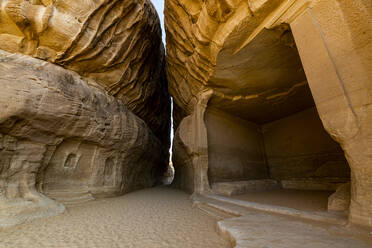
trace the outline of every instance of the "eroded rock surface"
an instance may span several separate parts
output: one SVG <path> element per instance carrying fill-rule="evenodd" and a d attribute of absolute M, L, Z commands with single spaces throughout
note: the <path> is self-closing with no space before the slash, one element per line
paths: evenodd
<path fill-rule="evenodd" d="M 164 51 L 161 39 L 161 31 L 158 16 L 150 1 L 142 0 L 109 1 L 105 0 L 94 1 L 72 0 L 38 0 L 34 1 L 14 0 L 2 0 L 0 12 L 0 49 L 15 53 L 22 53 L 60 65 L 67 69 L 75 71 L 81 75 L 92 79 L 110 94 L 122 100 L 130 110 L 143 119 L 158 137 L 168 146 L 169 142 L 169 118 L 170 106 L 166 80 L 164 76 Z"/>
<path fill-rule="evenodd" d="M 0 98 L 2 109 L 0 113 L 1 153 L 1 167 L 0 187 L 1 191 L 0 210 L 0 226 L 6 226 L 22 221 L 23 214 L 34 211 L 31 216 L 43 215 L 39 212 L 61 211 L 61 206 L 45 197 L 42 193 L 65 192 L 67 196 L 82 191 L 95 197 L 119 195 L 138 188 L 153 186 L 156 174 L 163 162 L 161 143 L 142 120 L 131 112 L 122 102 L 109 95 L 102 89 L 91 86 L 77 74 L 51 64 L 30 57 L 0 52 L 0 84 L 2 88 Z"/>
<path fill-rule="evenodd" d="M 2 0 L 0 5 L 0 107 L 0 227 L 6 227 L 34 218 L 59 214 L 65 210 L 61 203 L 71 204 L 87 201 L 98 197 L 119 195 L 140 188 L 153 186 L 161 177 L 168 164 L 170 119 L 170 101 L 165 74 L 165 60 L 158 15 L 149 0 L 80 1 L 58 0 L 44 1 Z"/>
<path fill-rule="evenodd" d="M 174 184 L 186 190 L 199 193 L 210 193 L 210 184 L 222 182 L 272 179 L 285 182 L 307 183 L 314 182 L 324 190 L 334 190 L 337 185 L 351 181 L 351 203 L 349 220 L 353 223 L 371 227 L 372 207 L 370 158 L 371 152 L 371 60 L 371 28 L 370 17 L 371 3 L 367 1 L 322 0 L 286 1 L 282 0 L 214 1 L 166 0 L 165 21 L 167 32 L 167 70 L 170 91 L 176 104 L 174 116 L 177 129 L 173 151 L 176 174 Z"/>
<path fill-rule="evenodd" d="M 205 161 L 200 164 L 194 164 L 194 171 L 201 169 L 206 172 L 209 183 L 233 181 L 259 180 L 269 178 L 277 180 L 337 178 L 343 178 L 342 182 L 350 180 L 350 170 L 339 144 L 332 140 L 324 129 L 318 115 L 289 23 L 280 17 L 290 5 L 280 1 L 207 1 L 200 3 L 178 0 L 167 0 L 166 5 L 167 53 L 167 69 L 170 90 L 175 102 L 175 125 L 180 130 L 176 132 L 174 151 L 175 166 L 189 173 L 193 169 L 187 169 L 189 161 Z M 200 184 L 195 182 L 195 178 L 204 178 L 204 172 L 203 176 L 190 177 L 189 181 L 194 185 L 186 188 L 197 188 Z M 294 4 L 294 11 L 306 8 L 308 3 Z M 177 168 L 175 185 L 178 178 L 184 180 L 181 184 L 186 185 L 184 175 L 177 176 Z M 194 142 L 188 142 L 189 136 L 195 136 Z M 180 154 L 181 149 L 188 155 Z M 207 191 L 209 186 L 203 186 Z"/>
<path fill-rule="evenodd" d="M 331 195 L 328 200 L 328 210 L 331 211 L 342 211 L 344 212 L 349 210 L 350 202 L 350 183 L 346 183 L 339 186 L 334 194 Z"/>

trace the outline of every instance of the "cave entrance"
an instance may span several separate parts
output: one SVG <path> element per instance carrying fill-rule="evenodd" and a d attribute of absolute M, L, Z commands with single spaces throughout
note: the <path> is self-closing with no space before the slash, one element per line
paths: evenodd
<path fill-rule="evenodd" d="M 340 211 L 347 210 L 350 199 L 350 169 L 340 145 L 331 138 L 324 128 L 318 114 L 290 28 L 285 24 L 271 30 L 264 30 L 244 48 L 237 53 L 233 53 L 228 47 L 222 50 L 218 58 L 215 73 L 210 81 L 216 92 L 209 102 L 205 115 L 208 137 L 208 177 L 211 188 L 215 193 L 230 196 L 234 198 L 267 204 L 284 206 L 303 210 L 320 211 L 335 210 Z"/>

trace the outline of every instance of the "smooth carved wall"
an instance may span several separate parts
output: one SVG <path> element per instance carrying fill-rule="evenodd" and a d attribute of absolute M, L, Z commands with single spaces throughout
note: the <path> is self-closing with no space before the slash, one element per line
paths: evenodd
<path fill-rule="evenodd" d="M 208 173 L 210 183 L 226 181 L 257 179 L 267 178 L 268 173 L 264 157 L 264 153 L 263 140 L 259 125 L 242 119 L 219 110 L 211 108 L 207 108 L 205 117 L 208 135 L 208 156 L 209 160 Z"/>
<path fill-rule="evenodd" d="M 218 182 L 247 180 L 268 178 L 277 180 L 300 179 L 337 179 L 341 182 L 350 180 L 350 169 L 340 145 L 331 138 L 324 128 L 314 107 L 275 121 L 262 125 L 247 121 L 217 109 L 210 107 L 206 110 L 205 119 L 208 135 L 208 175 L 210 183 Z"/>
<path fill-rule="evenodd" d="M 325 130 L 315 108 L 311 108 L 306 110 L 276 121 L 266 124 L 262 126 L 266 153 L 268 164 L 270 168 L 270 177 L 274 179 L 313 178 L 325 178 L 330 177 L 343 178 L 350 181 L 350 168 L 344 156 L 344 153 L 339 144 L 333 140 Z"/>

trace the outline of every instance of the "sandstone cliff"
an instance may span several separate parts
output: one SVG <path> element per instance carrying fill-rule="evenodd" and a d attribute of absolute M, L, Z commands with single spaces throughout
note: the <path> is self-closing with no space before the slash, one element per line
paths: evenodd
<path fill-rule="evenodd" d="M 0 78 L 0 182 L 0 227 L 7 227 L 30 219 L 58 214 L 65 210 L 61 203 L 72 204 L 100 197 L 119 195 L 140 188 L 154 186 L 168 165 L 170 118 L 170 101 L 165 74 L 165 61 L 159 19 L 151 3 L 147 0 L 105 1 L 70 1 L 66 0 L 38 1 L 4 0 L 0 2 Z"/>
<path fill-rule="evenodd" d="M 166 0 L 165 21 L 167 36 L 167 71 L 170 91 L 175 103 L 174 121 L 177 128 L 173 153 L 173 161 L 176 173 L 174 185 L 189 191 L 199 193 L 209 193 L 215 182 L 273 179 L 302 190 L 315 182 L 328 184 L 334 180 L 344 184 L 351 180 L 351 201 L 349 218 L 352 223 L 371 226 L 372 207 L 371 186 L 371 130 L 370 125 L 372 113 L 371 108 L 371 16 L 372 5 L 370 1 L 322 0 L 254 0 L 242 1 L 210 0 L 202 1 L 180 0 Z"/>
<path fill-rule="evenodd" d="M 2 0 L 0 14 L 0 49 L 15 53 L 22 53 L 60 65 L 67 69 L 75 71 L 82 76 L 92 79 L 110 94 L 122 100 L 128 108 L 145 121 L 153 131 L 167 146 L 169 129 L 169 100 L 164 72 L 164 51 L 161 39 L 161 30 L 157 13 L 149 0 L 141 0 L 109 1 L 105 0 L 93 1 L 49 0 L 38 1 Z"/>

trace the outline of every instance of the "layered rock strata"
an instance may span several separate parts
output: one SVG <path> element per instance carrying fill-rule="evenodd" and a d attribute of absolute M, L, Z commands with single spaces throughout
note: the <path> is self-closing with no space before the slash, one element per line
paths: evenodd
<path fill-rule="evenodd" d="M 78 75 L 54 65 L 24 56 L 1 52 L 0 81 L 2 88 L 0 95 L 2 109 L 0 117 L 1 190 L 0 225 L 6 225 L 18 221 L 18 215 L 22 216 L 23 212 L 34 211 L 53 211 L 61 210 L 61 206 L 42 195 L 58 191 L 70 192 L 83 191 L 95 197 L 119 195 L 135 189 L 152 186 L 155 182 L 155 175 L 163 159 L 161 153 L 161 144 L 144 122 L 130 111 L 122 102 L 109 95 L 101 89 L 92 86 Z"/>
<path fill-rule="evenodd" d="M 169 119 L 170 107 L 164 70 L 164 51 L 161 39 L 161 30 L 157 13 L 149 0 L 140 0 L 111 1 L 103 0 L 96 1 L 54 0 L 37 0 L 33 1 L 17 0 L 2 0 L 0 12 L 0 49 L 15 53 L 22 53 L 51 62 L 77 72 L 82 76 L 92 79 L 110 94 L 123 101 L 130 110 L 143 119 L 158 137 L 168 146 L 169 142 Z"/>
<path fill-rule="evenodd" d="M 370 160 L 371 150 L 371 67 L 371 29 L 370 14 L 372 7 L 370 1 L 318 0 L 271 0 L 227 1 L 223 0 L 211 1 L 167 0 L 165 14 L 167 37 L 167 72 L 169 80 L 169 88 L 176 104 L 174 118 L 177 129 L 173 154 L 173 160 L 176 171 L 175 185 L 192 192 L 209 193 L 211 184 L 219 182 L 270 179 L 288 182 L 321 182 L 325 186 L 327 182 L 347 183 L 351 178 L 350 222 L 371 227 L 372 205 Z"/>
<path fill-rule="evenodd" d="M 0 4 L 0 78 L 0 166 L 0 227 L 6 227 L 34 218 L 56 215 L 64 211 L 62 203 L 76 203 L 100 197 L 120 195 L 139 188 L 150 187 L 159 181 L 168 164 L 170 119 L 170 102 L 165 74 L 165 62 L 159 20 L 152 4 L 146 0 L 106 1 L 70 1 L 66 0 L 42 1 L 2 0 Z"/>

